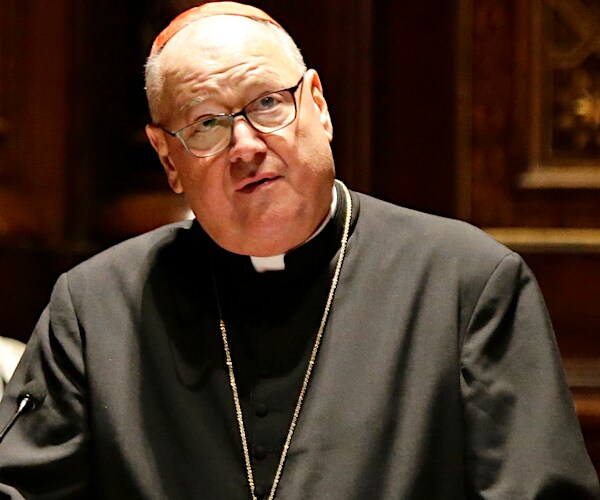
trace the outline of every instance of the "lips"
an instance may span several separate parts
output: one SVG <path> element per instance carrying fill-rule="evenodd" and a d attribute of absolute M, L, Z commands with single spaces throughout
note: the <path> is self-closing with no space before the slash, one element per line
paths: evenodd
<path fill-rule="evenodd" d="M 266 187 L 282 177 L 275 174 L 264 174 L 259 176 L 247 179 L 242 182 L 238 188 L 237 191 L 244 193 L 250 193 L 254 192 L 259 189 Z"/>

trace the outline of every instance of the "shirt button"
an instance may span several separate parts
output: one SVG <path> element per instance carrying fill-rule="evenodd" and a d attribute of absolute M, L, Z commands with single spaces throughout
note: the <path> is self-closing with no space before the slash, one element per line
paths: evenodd
<path fill-rule="evenodd" d="M 266 448 L 264 446 L 260 445 L 256 445 L 254 449 L 254 455 L 256 459 L 261 460 L 265 458 L 267 454 Z"/>
<path fill-rule="evenodd" d="M 255 415 L 259 417 L 263 417 L 267 415 L 268 411 L 266 404 L 262 403 L 258 403 L 255 408 Z"/>
<path fill-rule="evenodd" d="M 267 494 L 267 488 L 261 485 L 257 485 L 255 488 L 255 496 L 259 499 L 265 498 Z"/>
<path fill-rule="evenodd" d="M 260 366 L 258 371 L 261 378 L 269 378 L 271 375 L 271 371 L 268 365 L 264 365 Z"/>

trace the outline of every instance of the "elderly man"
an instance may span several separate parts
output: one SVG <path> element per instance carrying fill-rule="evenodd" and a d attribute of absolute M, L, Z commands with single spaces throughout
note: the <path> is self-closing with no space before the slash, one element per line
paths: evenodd
<path fill-rule="evenodd" d="M 221 1 L 194 8 L 175 19 L 155 41 L 147 65 L 147 92 L 153 123 L 146 132 L 162 163 L 173 191 L 184 194 L 197 220 L 171 225 L 122 243 L 61 276 L 0 406 L 0 424 L 7 430 L 0 446 L 0 490 L 13 497 L 73 498 L 333 499 L 596 498 L 599 487 L 584 445 L 564 378 L 550 322 L 533 276 L 519 257 L 469 225 L 395 207 L 349 190 L 335 178 L 331 148 L 332 126 L 318 73 L 306 69 L 297 47 L 278 23 L 257 8 Z"/>

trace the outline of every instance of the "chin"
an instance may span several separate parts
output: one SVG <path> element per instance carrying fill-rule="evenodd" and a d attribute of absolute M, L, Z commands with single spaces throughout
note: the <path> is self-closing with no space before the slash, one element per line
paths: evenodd
<path fill-rule="evenodd" d="M 227 250 L 242 255 L 250 255 L 258 257 L 266 257 L 276 255 L 284 254 L 297 247 L 309 238 L 312 233 L 310 230 L 306 231 L 299 230 L 288 232 L 284 230 L 274 228 L 267 230 L 261 230 L 251 231 L 251 236 L 239 238 L 237 241 L 228 241 L 221 245 Z M 285 229 L 297 226 L 287 224 Z"/>
<path fill-rule="evenodd" d="M 287 204 L 275 210 L 267 210 L 255 217 L 245 217 L 232 223 L 228 230 L 223 232 L 224 226 L 213 227 L 214 233 L 210 235 L 221 247 L 231 252 L 242 255 L 250 255 L 260 257 L 266 257 L 286 253 L 308 240 L 322 221 L 326 214 L 318 215 L 311 207 L 295 206 Z M 329 209 L 327 204 L 325 210 Z"/>

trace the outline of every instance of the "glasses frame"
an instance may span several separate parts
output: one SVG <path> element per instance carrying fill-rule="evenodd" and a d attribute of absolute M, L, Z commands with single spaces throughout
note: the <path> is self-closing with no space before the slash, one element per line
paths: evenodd
<path fill-rule="evenodd" d="M 265 93 L 248 102 L 241 110 L 235 113 L 221 113 L 204 117 L 189 124 L 175 131 L 169 130 L 157 124 L 159 128 L 172 137 L 177 138 L 191 155 L 197 158 L 206 158 L 217 155 L 226 150 L 231 144 L 231 140 L 233 136 L 233 126 L 235 118 L 241 116 L 253 129 L 262 134 L 270 134 L 278 131 L 290 125 L 296 120 L 298 113 L 298 105 L 295 94 L 302 84 L 305 76 L 304 73 L 297 83 L 293 86 L 286 88 Z M 288 92 L 291 94 L 294 105 L 294 117 L 290 122 L 267 132 L 261 130 L 255 126 L 246 114 L 248 106 L 260 99 L 271 94 L 281 93 Z M 182 135 L 185 130 L 208 118 L 227 118 L 229 123 L 228 129 L 230 136 L 226 146 L 219 150 L 205 155 L 199 155 L 193 152 L 188 145 Z"/>

